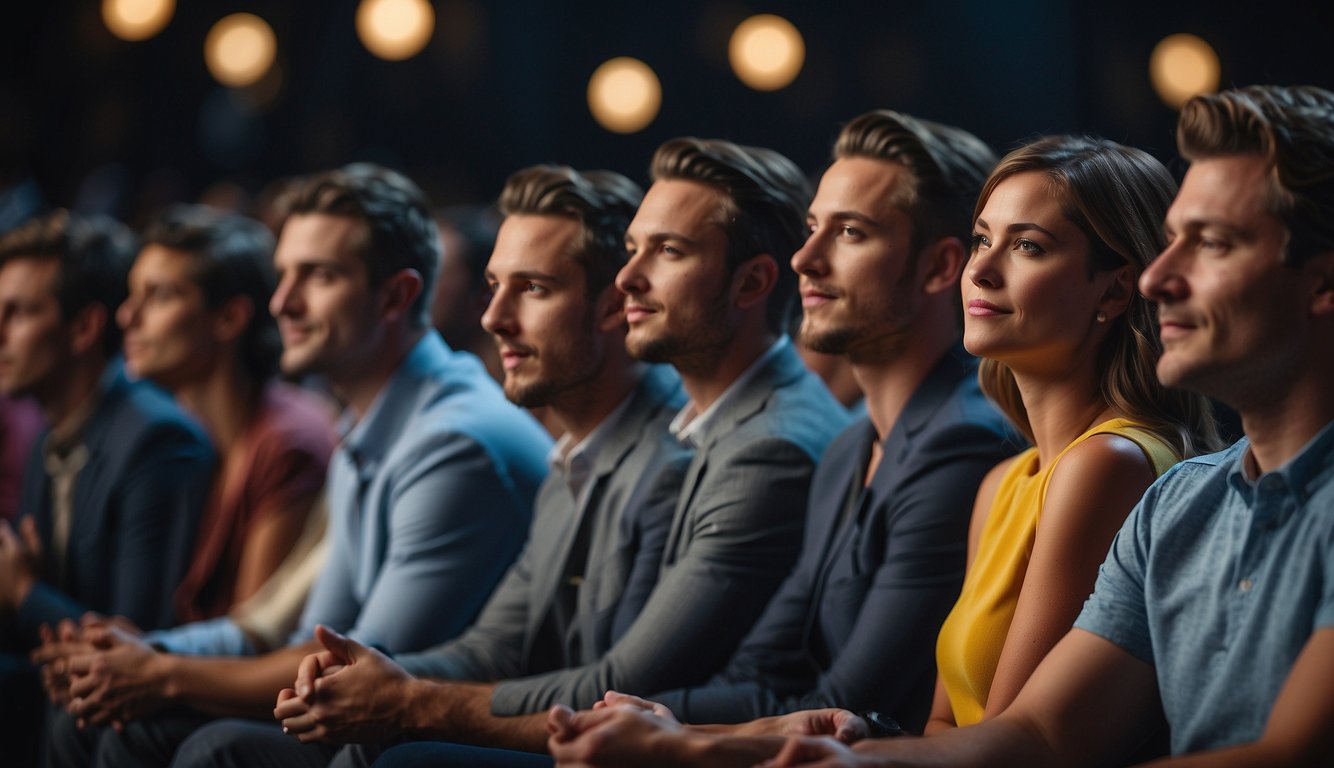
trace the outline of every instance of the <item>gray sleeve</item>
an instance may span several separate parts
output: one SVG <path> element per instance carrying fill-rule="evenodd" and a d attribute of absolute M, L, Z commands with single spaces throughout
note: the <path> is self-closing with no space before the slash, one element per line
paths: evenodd
<path fill-rule="evenodd" d="M 541 711 L 556 702 L 587 709 L 609 689 L 641 694 L 701 683 L 724 664 L 792 566 L 800 545 L 805 507 L 813 463 L 807 453 L 789 442 L 773 438 L 750 442 L 708 468 L 694 497 L 694 508 L 685 510 L 688 544 L 678 561 L 667 567 L 639 617 L 607 654 L 594 664 L 501 683 L 492 697 L 492 713 L 500 717 Z"/>

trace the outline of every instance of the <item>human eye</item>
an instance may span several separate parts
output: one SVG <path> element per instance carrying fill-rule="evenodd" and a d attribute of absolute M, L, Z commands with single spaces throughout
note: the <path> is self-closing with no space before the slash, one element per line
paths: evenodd
<path fill-rule="evenodd" d="M 525 283 L 524 289 L 526 293 L 537 295 L 541 295 L 547 293 L 547 289 L 538 283 L 531 281 Z"/>
<path fill-rule="evenodd" d="M 1014 249 L 1026 253 L 1035 255 L 1045 253 L 1045 249 L 1032 240 L 1025 238 L 1018 238 L 1015 242 Z"/>
<path fill-rule="evenodd" d="M 1198 241 L 1200 250 L 1220 255 L 1226 252 L 1230 245 L 1224 240 L 1207 236 L 1201 236 Z"/>
<path fill-rule="evenodd" d="M 674 258 L 683 256 L 686 254 L 681 249 L 669 243 L 664 243 L 661 248 L 661 251 L 669 256 Z"/>
<path fill-rule="evenodd" d="M 971 236 L 971 249 L 974 253 L 981 249 L 990 247 L 991 243 L 989 239 L 984 235 L 975 231 Z"/>
<path fill-rule="evenodd" d="M 843 224 L 840 228 L 840 235 L 846 238 L 854 240 L 861 240 L 865 235 L 863 231 L 849 224 Z"/>

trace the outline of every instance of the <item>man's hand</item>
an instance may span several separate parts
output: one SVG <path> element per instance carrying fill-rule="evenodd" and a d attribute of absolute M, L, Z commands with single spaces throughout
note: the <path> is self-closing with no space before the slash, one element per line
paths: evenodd
<path fill-rule="evenodd" d="M 326 649 L 302 659 L 294 686 L 280 691 L 273 715 L 282 724 L 285 731 L 304 743 L 320 741 L 336 743 L 372 742 L 388 741 L 402 733 L 408 727 L 404 715 L 408 704 L 407 689 L 414 678 L 384 655 L 322 626 L 317 626 L 315 636 Z"/>
<path fill-rule="evenodd" d="M 16 532 L 8 521 L 0 520 L 0 609 L 15 610 L 26 600 L 40 571 L 40 562 L 42 547 L 33 517 L 24 517 L 20 523 L 20 531 Z"/>
<path fill-rule="evenodd" d="M 804 710 L 780 716 L 759 719 L 737 727 L 733 732 L 737 735 L 758 736 L 830 736 L 844 744 L 852 744 L 868 737 L 869 731 L 866 722 L 860 717 L 846 710 L 834 708 L 813 710 Z"/>
<path fill-rule="evenodd" d="M 116 725 L 154 713 L 168 703 L 167 677 L 162 665 L 162 655 L 139 638 L 112 622 L 88 622 L 82 630 L 82 639 L 94 648 L 92 652 L 68 657 L 67 669 L 70 678 L 68 711 L 79 719 L 81 725 Z"/>
<path fill-rule="evenodd" d="M 789 740 L 775 757 L 760 764 L 757 768 L 786 768 L 790 766 L 814 766 L 818 768 L 860 768 L 871 764 L 867 759 L 853 753 L 845 744 L 828 737 L 794 737 Z"/>
<path fill-rule="evenodd" d="M 560 766 L 615 766 L 634 765 L 640 768 L 689 764 L 680 759 L 676 748 L 685 746 L 684 741 L 690 737 L 673 718 L 664 718 L 638 703 L 631 703 L 575 712 L 562 705 L 555 706 L 548 713 L 549 750 Z"/>
<path fill-rule="evenodd" d="M 604 698 L 593 704 L 593 710 L 608 707 L 627 706 L 642 709 L 670 722 L 679 722 L 674 713 L 667 706 L 640 697 L 609 690 L 604 694 Z"/>
<path fill-rule="evenodd" d="M 62 708 L 67 706 L 71 698 L 69 691 L 70 681 L 68 672 L 70 659 L 75 656 L 85 655 L 94 651 L 94 647 L 82 639 L 80 629 L 72 620 L 64 619 L 53 629 L 45 623 L 39 627 L 40 645 L 31 652 L 30 660 L 41 667 L 41 682 L 46 695 L 56 705 Z"/>

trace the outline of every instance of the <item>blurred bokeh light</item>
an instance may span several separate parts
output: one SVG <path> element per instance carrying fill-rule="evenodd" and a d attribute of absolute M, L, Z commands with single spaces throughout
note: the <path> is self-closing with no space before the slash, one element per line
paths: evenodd
<path fill-rule="evenodd" d="M 763 91 L 778 90 L 790 84 L 800 72 L 805 60 L 805 45 L 802 36 L 793 24 L 781 17 L 769 13 L 750 17 L 737 26 L 729 41 L 729 61 L 738 78 L 749 87 Z"/>
<path fill-rule="evenodd" d="M 223 18 L 212 27 L 205 40 L 205 60 L 211 74 L 223 85 L 235 88 L 248 86 L 260 80 L 273 64 L 276 52 L 276 41 L 272 28 L 259 17 L 246 13 L 238 13 Z"/>
<path fill-rule="evenodd" d="M 1175 109 L 1181 107 L 1192 96 L 1217 90 L 1220 78 L 1220 65 L 1219 58 L 1211 46 L 1201 38 L 1191 34 L 1181 33 L 1166 37 L 1156 45 L 1150 57 L 1150 74 L 1153 87 L 1164 103 Z"/>
<path fill-rule="evenodd" d="M 137 42 L 150 38 L 162 31 L 172 18 L 175 8 L 175 0 L 104 0 L 102 4 L 102 17 L 109 31 L 117 37 L 127 41 Z"/>
<path fill-rule="evenodd" d="M 657 115 L 661 104 L 662 92 L 658 77 L 647 64 L 634 58 L 620 57 L 609 60 L 597 68 L 589 80 L 588 91 L 589 108 L 596 121 L 608 130 L 619 133 L 635 133 L 649 125 Z"/>
<path fill-rule="evenodd" d="M 435 12 L 427 0 L 362 0 L 357 9 L 356 18 L 357 33 L 364 46 L 373 54 L 382 59 L 394 61 L 410 58 L 420 52 L 430 40 L 435 30 Z"/>

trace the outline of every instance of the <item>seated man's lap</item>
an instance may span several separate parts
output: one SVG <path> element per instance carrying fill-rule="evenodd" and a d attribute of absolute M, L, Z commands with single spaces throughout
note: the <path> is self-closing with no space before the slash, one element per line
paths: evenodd
<path fill-rule="evenodd" d="M 555 763 L 550 756 L 531 753 L 438 742 L 411 742 L 387 749 L 371 768 L 445 768 L 449 767 L 490 768 L 551 768 Z"/>

